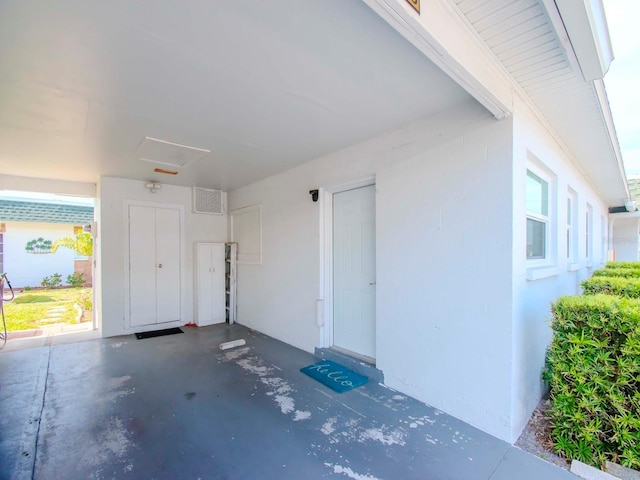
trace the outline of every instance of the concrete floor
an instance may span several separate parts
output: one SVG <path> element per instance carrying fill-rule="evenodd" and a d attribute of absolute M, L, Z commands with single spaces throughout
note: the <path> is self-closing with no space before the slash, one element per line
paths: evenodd
<path fill-rule="evenodd" d="M 92 324 L 88 323 L 83 323 L 79 324 L 65 324 L 54 327 L 47 327 L 25 331 L 9 332 L 7 343 L 0 352 L 14 351 L 29 348 L 48 346 L 52 346 L 64 343 L 71 343 L 88 340 L 101 338 L 99 330 L 93 329 Z"/>
<path fill-rule="evenodd" d="M 573 475 L 432 408 L 374 382 L 340 395 L 300 373 L 298 369 L 315 361 L 312 355 L 242 327 L 222 325 L 197 329 L 185 328 L 185 334 L 139 340 L 129 336 L 0 352 L 0 479 L 108 479 L 112 478 L 165 479 L 292 479 L 349 478 L 359 480 L 391 479 L 540 480 L 576 479 Z M 221 352 L 218 343 L 238 338 L 246 338 L 247 346 Z"/>

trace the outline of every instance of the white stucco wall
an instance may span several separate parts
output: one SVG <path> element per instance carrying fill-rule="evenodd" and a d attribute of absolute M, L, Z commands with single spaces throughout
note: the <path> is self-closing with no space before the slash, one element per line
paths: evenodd
<path fill-rule="evenodd" d="M 205 215 L 192 213 L 192 188 L 164 185 L 154 194 L 144 187 L 145 182 L 111 177 L 102 177 L 98 188 L 97 215 L 100 224 L 96 252 L 99 263 L 95 274 L 102 291 L 97 300 L 101 305 L 101 327 L 103 336 L 113 336 L 129 332 L 125 323 L 125 296 L 124 281 L 126 273 L 125 265 L 126 231 L 126 210 L 125 205 L 128 201 L 151 202 L 160 206 L 164 204 L 183 205 L 185 214 L 184 223 L 185 229 L 183 274 L 182 279 L 176 279 L 176 287 L 182 282 L 183 317 L 179 324 L 193 322 L 194 300 L 194 243 L 199 242 L 225 242 L 227 238 L 227 215 Z"/>
<path fill-rule="evenodd" d="M 54 254 L 29 254 L 24 250 L 27 242 L 41 237 L 46 240 L 54 241 L 60 238 L 74 236 L 73 225 L 51 223 L 5 222 L 7 231 L 3 234 L 4 244 L 4 271 L 7 273 L 13 287 L 34 287 L 39 286 L 42 279 L 55 273 L 60 273 L 64 285 L 68 276 L 74 272 L 74 264 L 75 252 L 66 248 L 61 248 Z"/>
<path fill-rule="evenodd" d="M 523 103 L 516 101 L 514 118 L 513 219 L 513 393 L 513 429 L 510 435 L 511 440 L 516 440 L 543 392 L 541 377 L 546 348 L 552 337 L 550 326 L 550 303 L 560 295 L 577 294 L 580 290 L 579 283 L 590 275 L 606 261 L 608 227 L 608 208 L 602 203 L 597 194 L 566 153 Z M 527 167 L 535 171 L 538 166 L 530 163 L 533 157 L 537 158 L 555 177 L 550 208 L 552 215 L 551 223 L 554 228 L 551 239 L 552 257 L 547 265 L 538 265 L 526 259 L 526 226 L 525 183 Z M 566 231 L 567 197 L 570 188 L 575 191 L 577 198 L 577 256 L 571 263 L 566 256 Z M 586 258 L 585 231 L 587 204 L 592 206 L 593 216 L 592 236 L 593 240 L 591 259 Z"/>
<path fill-rule="evenodd" d="M 638 233 L 639 229 L 640 219 L 636 216 L 632 216 L 632 214 L 619 214 L 612 215 L 613 229 L 612 247 L 615 251 L 615 257 L 616 261 L 638 261 L 639 257 L 640 242 L 640 238 Z"/>
<path fill-rule="evenodd" d="M 376 175 L 377 366 L 385 373 L 385 383 L 505 439 L 511 433 L 511 244 L 511 190 L 512 120 L 497 121 L 473 101 L 451 110 L 229 193 L 229 209 L 262 204 L 263 228 L 262 265 L 238 265 L 238 318 L 241 323 L 308 351 L 322 345 L 322 329 L 316 325 L 316 300 L 322 293 L 320 250 L 320 202 L 312 203 L 308 190 L 330 187 Z"/>

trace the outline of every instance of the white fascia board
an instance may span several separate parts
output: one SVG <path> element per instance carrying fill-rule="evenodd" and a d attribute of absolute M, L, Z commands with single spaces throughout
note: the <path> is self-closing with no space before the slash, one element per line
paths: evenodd
<path fill-rule="evenodd" d="M 621 183 L 616 185 L 598 186 L 590 182 L 593 188 L 609 200 L 611 206 L 615 205 L 614 198 L 618 198 L 622 203 L 630 197 L 621 153 L 614 123 L 602 77 L 591 81 L 598 102 L 604 124 L 606 129 Z M 556 1 L 562 2 L 563 6 L 568 0 L 542 0 L 548 16 L 571 66 L 574 71 L 580 72 L 585 79 L 584 69 L 578 58 L 573 44 L 565 27 L 564 21 L 558 8 Z M 600 0 L 593 0 L 592 3 L 598 3 L 600 7 L 600 18 L 605 37 L 603 49 L 609 52 L 610 58 L 612 58 L 610 41 L 602 4 Z M 573 157 L 572 152 L 570 156 L 575 166 L 586 176 L 584 169 Z M 572 6 L 577 7 L 579 2 L 573 2 Z M 624 193 L 624 197 L 619 194 L 622 190 Z M 610 59 L 607 64 L 607 69 L 610 62 Z"/>
<path fill-rule="evenodd" d="M 424 54 L 428 58 L 486 108 L 498 119 L 505 118 L 513 114 L 513 90 L 511 80 L 504 72 L 503 68 L 461 16 L 458 9 L 446 0 L 433 0 L 423 3 L 420 15 L 404 0 L 361 0 Z"/>
<path fill-rule="evenodd" d="M 578 61 L 585 80 L 590 81 L 603 78 L 607 71 L 613 58 L 613 52 L 602 0 L 555 0 L 555 4 L 560 15 Z M 550 10 L 551 1 L 545 1 L 548 10 Z"/>
<path fill-rule="evenodd" d="M 0 174 L 0 190 L 7 190 L 56 194 L 86 197 L 97 197 L 97 187 L 95 183 L 71 181 L 45 178 L 25 177 Z"/>
<path fill-rule="evenodd" d="M 618 139 L 612 114 L 608 100 L 604 83 L 602 79 L 594 81 L 595 90 L 598 100 L 611 145 L 612 150 L 616 161 L 621 180 L 624 186 L 625 196 L 624 200 L 631 198 L 627 180 L 623 161 Z"/>

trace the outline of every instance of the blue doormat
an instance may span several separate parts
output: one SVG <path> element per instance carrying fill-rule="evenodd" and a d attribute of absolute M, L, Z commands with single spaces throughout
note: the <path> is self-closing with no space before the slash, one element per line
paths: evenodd
<path fill-rule="evenodd" d="M 363 385 L 368 382 L 368 377 L 359 374 L 336 363 L 329 360 L 325 360 L 302 368 L 301 367 L 300 371 L 330 388 L 338 393 L 343 393 L 352 389 Z"/>

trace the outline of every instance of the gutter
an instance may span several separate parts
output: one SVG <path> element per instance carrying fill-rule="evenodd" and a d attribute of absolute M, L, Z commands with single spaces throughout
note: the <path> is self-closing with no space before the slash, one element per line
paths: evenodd
<path fill-rule="evenodd" d="M 625 191 L 627 200 L 631 198 L 631 195 L 626 177 L 626 173 L 619 144 L 618 138 L 614 123 L 603 80 L 599 79 L 594 81 L 594 88 L 605 126 L 620 175 L 623 181 Z"/>
<path fill-rule="evenodd" d="M 573 51 L 579 63 L 585 81 L 591 81 L 602 79 L 606 73 L 614 57 L 603 4 L 602 0 L 586 0 L 580 1 L 572 0 L 546 0 L 547 6 L 553 1 L 562 21 L 563 25 L 570 40 Z"/>
<path fill-rule="evenodd" d="M 603 79 L 614 57 L 603 4 L 602 0 L 586 0 L 582 1 L 566 0 L 541 0 L 545 7 L 554 28 L 571 64 L 581 72 L 585 82 L 592 83 L 595 94 L 614 158 L 625 192 L 625 198 L 620 198 L 623 202 L 631 198 L 618 138 Z"/>

